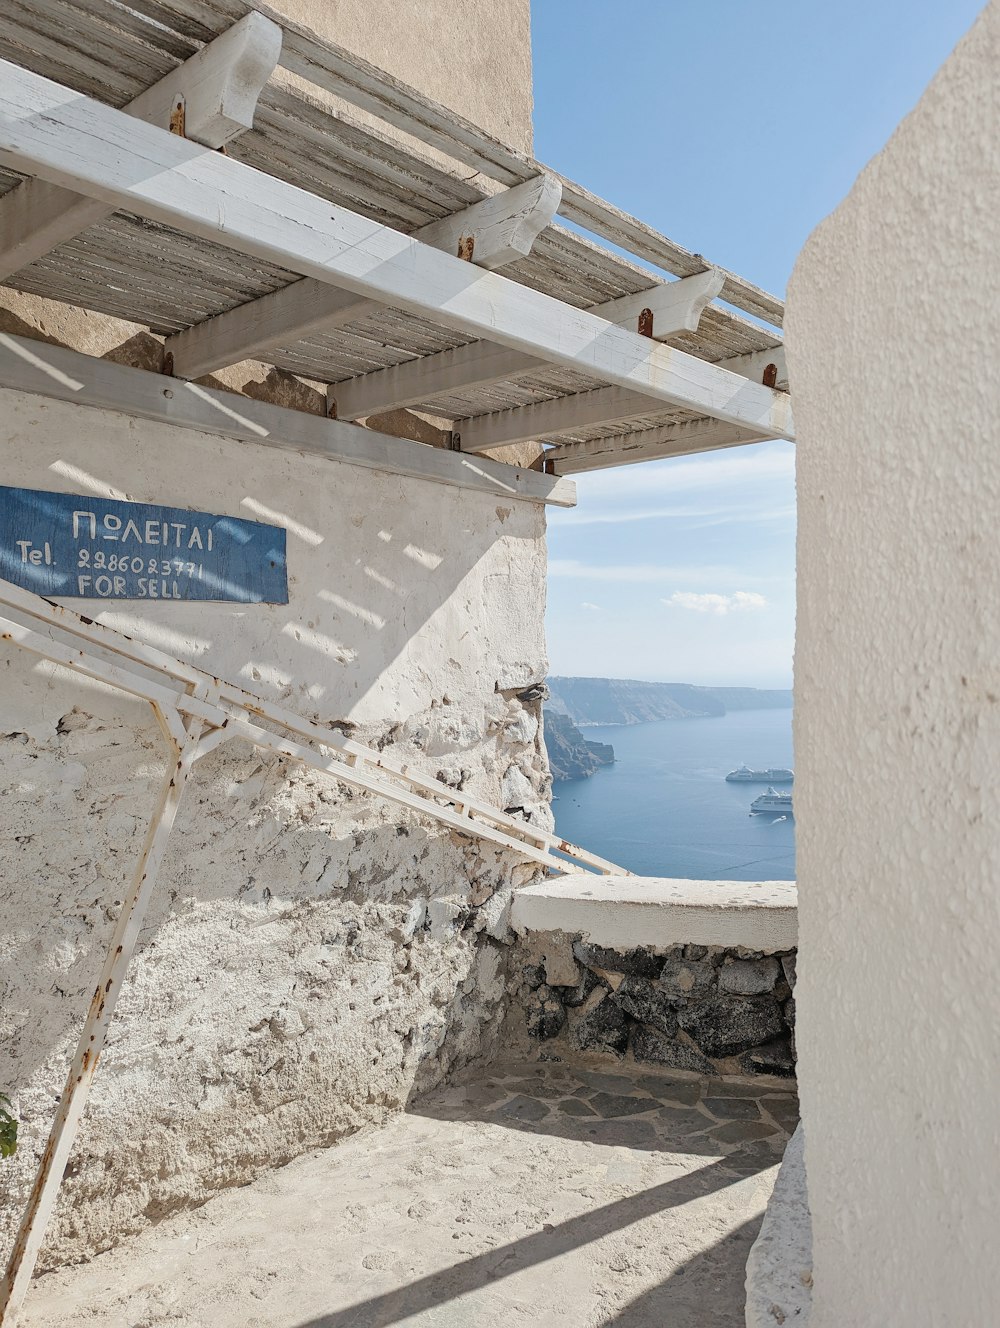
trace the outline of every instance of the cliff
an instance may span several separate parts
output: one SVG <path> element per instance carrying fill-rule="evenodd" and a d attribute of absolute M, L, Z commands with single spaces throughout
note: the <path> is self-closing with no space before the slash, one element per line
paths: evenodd
<path fill-rule="evenodd" d="M 590 776 L 600 766 L 614 763 L 614 748 L 609 744 L 588 741 L 570 719 L 564 713 L 546 708 L 544 726 L 545 743 L 554 782 Z"/>
<path fill-rule="evenodd" d="M 656 683 L 636 680 L 565 677 L 557 676 L 548 678 L 550 698 L 546 711 L 547 719 L 559 710 L 580 728 L 598 725 L 627 725 L 661 720 L 724 715 L 727 711 L 760 708 L 791 708 L 792 691 L 733 687 L 709 688 L 677 683 Z"/>

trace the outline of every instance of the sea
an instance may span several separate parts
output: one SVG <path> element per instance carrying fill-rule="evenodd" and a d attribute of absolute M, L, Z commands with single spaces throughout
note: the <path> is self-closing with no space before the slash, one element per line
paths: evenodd
<path fill-rule="evenodd" d="M 726 783 L 725 774 L 744 763 L 753 767 L 793 767 L 791 709 L 733 711 L 719 717 L 671 720 L 624 726 L 589 727 L 581 731 L 587 739 L 613 744 L 616 761 L 588 778 L 554 784 L 556 828 L 560 836 L 641 875 L 694 879 L 789 880 L 795 877 L 795 820 L 749 814 L 749 804 L 767 786 Z"/>

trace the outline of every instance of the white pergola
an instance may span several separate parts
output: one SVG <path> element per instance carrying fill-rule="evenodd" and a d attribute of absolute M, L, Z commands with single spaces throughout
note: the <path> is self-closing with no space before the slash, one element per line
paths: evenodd
<path fill-rule="evenodd" d="M 545 445 L 544 471 L 556 475 L 794 435 L 776 298 L 702 259 L 347 52 L 264 7 L 227 0 L 19 0 L 0 39 L 0 278 L 12 287 L 130 320 L 165 337 L 167 371 L 184 383 L 253 357 L 327 387 L 331 422 L 365 421 L 399 407 L 416 408 L 446 422 L 454 450 L 482 455 L 517 441 L 535 440 Z M 314 85 L 314 96 L 274 72 L 278 65 Z M 317 420 L 332 445 L 354 433 Z M 10 353 L 0 361 L 0 383 L 15 384 Z"/>
<path fill-rule="evenodd" d="M 15 0 L 0 25 L 0 283 L 129 321 L 165 338 L 164 375 L 125 367 L 36 340 L 0 335 L 0 385 L 438 482 L 562 505 L 573 503 L 572 473 L 794 435 L 780 327 L 783 304 L 743 279 L 712 265 L 373 67 L 261 5 L 235 0 Z M 317 768 L 560 873 L 574 863 L 602 874 L 621 870 L 505 814 L 209 675 L 8 585 L 0 584 L 0 630 L 6 639 L 58 665 L 149 701 L 171 751 L 145 844 L 84 1029 L 0 1296 L 0 1323 L 12 1324 L 51 1211 L 112 1011 L 185 781 L 201 755 L 235 736 Z M 216 389 L 211 373 L 251 358 L 328 387 L 328 417 L 279 408 Z M 429 413 L 450 429 L 450 450 L 383 435 L 358 424 L 401 406 Z M 526 439 L 546 446 L 541 468 L 510 467 L 483 454 Z"/>

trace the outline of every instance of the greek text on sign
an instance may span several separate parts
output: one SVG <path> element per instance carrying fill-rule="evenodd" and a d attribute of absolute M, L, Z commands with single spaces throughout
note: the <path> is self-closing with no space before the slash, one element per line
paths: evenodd
<path fill-rule="evenodd" d="M 0 577 L 43 596 L 129 600 L 192 600 L 288 603 L 285 528 L 233 517 L 149 504 L 0 486 Z"/>

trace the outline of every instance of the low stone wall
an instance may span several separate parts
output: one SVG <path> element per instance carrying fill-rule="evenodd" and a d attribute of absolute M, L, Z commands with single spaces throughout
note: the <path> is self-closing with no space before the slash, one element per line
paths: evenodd
<path fill-rule="evenodd" d="M 797 938 L 797 894 L 794 882 L 722 882 L 573 873 L 516 891 L 512 908 L 513 927 L 523 940 L 513 971 L 521 978 L 504 1031 L 508 1041 L 524 1050 L 532 1045 L 541 1059 L 570 1058 L 587 1052 L 706 1075 L 794 1075 L 795 965 Z"/>
<path fill-rule="evenodd" d="M 606 948 L 579 934 L 544 932 L 526 935 L 514 973 L 521 976 L 515 1006 L 522 1036 L 544 1045 L 542 1058 L 568 1058 L 577 1053 L 594 1053 L 708 1075 L 793 1075 L 795 1063 L 795 949 L 770 954 L 742 947 L 681 944 L 623 949 Z"/>

